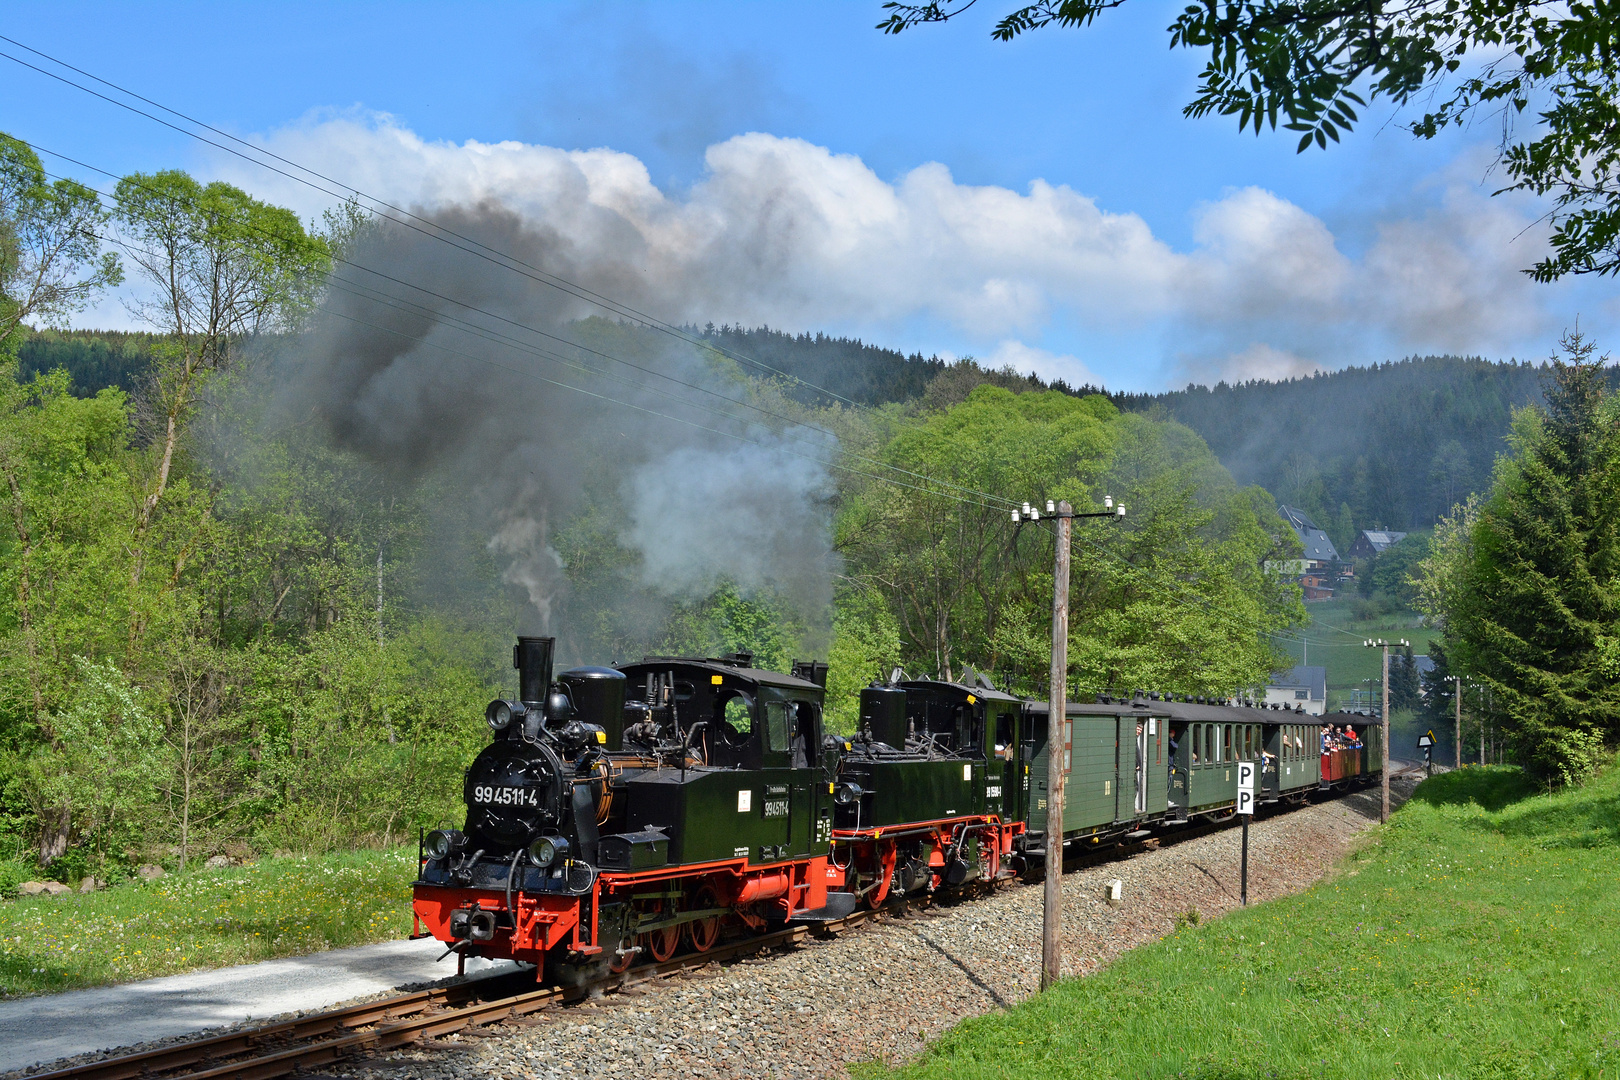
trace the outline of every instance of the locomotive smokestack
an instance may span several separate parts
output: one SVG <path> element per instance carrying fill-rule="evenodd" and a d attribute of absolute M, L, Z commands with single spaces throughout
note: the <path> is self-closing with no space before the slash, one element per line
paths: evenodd
<path fill-rule="evenodd" d="M 520 684 L 520 700 L 527 705 L 544 710 L 552 678 L 553 658 L 555 639 L 550 637 L 526 637 L 520 636 L 514 649 L 513 666 L 519 672 Z"/>

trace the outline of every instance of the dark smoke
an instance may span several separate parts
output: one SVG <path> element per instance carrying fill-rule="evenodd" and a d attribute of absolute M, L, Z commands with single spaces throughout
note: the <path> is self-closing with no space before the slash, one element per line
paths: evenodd
<path fill-rule="evenodd" d="M 566 566 L 551 542 L 559 527 L 585 506 L 617 523 L 620 542 L 641 557 L 640 580 L 651 594 L 673 600 L 700 597 L 728 579 L 745 594 L 763 589 L 791 601 L 808 626 L 824 626 L 830 605 L 832 563 L 826 466 L 837 447 L 800 427 L 784 431 L 742 408 L 546 338 L 512 323 L 577 340 L 660 373 L 739 399 L 746 391 L 725 360 L 678 340 L 589 317 L 600 313 L 583 301 L 397 224 L 384 224 L 361 236 L 347 260 L 380 273 L 339 265 L 321 313 L 282 389 L 287 406 L 321 417 L 333 442 L 400 479 L 433 479 L 458 495 L 453 512 L 474 515 L 507 584 L 520 591 L 535 612 L 530 630 L 570 637 L 570 627 L 554 625 L 553 612 L 567 588 Z M 433 219 L 449 229 L 602 294 L 657 311 L 657 290 L 635 270 L 633 237 L 616 259 L 596 249 L 585 259 L 554 233 L 536 228 L 497 205 L 439 211 Z M 489 338 L 512 339 L 552 354 L 544 358 Z M 742 416 L 716 416 L 700 404 Z"/>

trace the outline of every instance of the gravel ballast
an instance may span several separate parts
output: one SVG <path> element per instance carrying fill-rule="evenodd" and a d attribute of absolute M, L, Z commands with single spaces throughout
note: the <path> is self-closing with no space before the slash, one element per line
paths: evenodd
<path fill-rule="evenodd" d="M 715 965 L 580 1005 L 541 1013 L 529 1026 L 502 1025 L 473 1036 L 440 1039 L 436 1049 L 415 1049 L 330 1070 L 340 1075 L 483 1080 L 668 1075 L 726 1078 L 841 1076 L 848 1061 L 903 1061 L 962 1018 L 1009 1006 L 1037 990 L 1042 887 L 1014 885 L 979 899 L 877 922 L 828 940 L 728 966 Z M 1063 878 L 1065 975 L 1091 974 L 1131 947 L 1162 938 L 1190 910 L 1207 920 L 1239 905 L 1239 830 L 1234 827 L 1067 873 Z M 1253 903 L 1303 890 L 1326 874 L 1378 820 L 1379 792 L 1375 789 L 1257 820 L 1250 829 L 1249 899 Z M 1114 878 L 1123 883 L 1117 907 L 1105 902 L 1105 883 Z M 1410 792 L 1410 783 L 1396 782 L 1397 799 Z"/>

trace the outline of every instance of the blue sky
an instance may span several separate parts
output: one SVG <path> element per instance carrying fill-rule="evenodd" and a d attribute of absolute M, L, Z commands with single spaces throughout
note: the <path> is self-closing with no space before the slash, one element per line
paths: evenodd
<path fill-rule="evenodd" d="M 12 2 L 5 35 L 378 193 L 427 205 L 494 197 L 579 248 L 578 273 L 613 282 L 637 274 L 634 299 L 671 318 L 731 320 L 849 333 L 908 349 L 984 358 L 1125 389 L 1158 389 L 1192 380 L 1282 375 L 1437 350 L 1539 358 L 1578 314 L 1604 345 L 1617 313 L 1608 282 L 1535 286 L 1516 273 L 1541 250 L 1533 201 L 1489 197 L 1490 125 L 1420 145 L 1375 105 L 1366 129 L 1327 153 L 1294 154 L 1291 136 L 1239 134 L 1226 119 L 1184 120 L 1201 57 L 1169 48 L 1165 28 L 1176 5 L 1130 4 L 1085 31 L 1048 30 L 1007 45 L 989 40 L 988 27 L 1006 5 L 984 2 L 957 23 L 890 37 L 875 32 L 879 3 L 477 4 L 92 5 Z M 0 129 L 116 172 L 180 165 L 316 214 L 320 198 L 8 61 L 0 61 Z M 128 325 L 111 303 L 82 317 L 83 324 Z"/>

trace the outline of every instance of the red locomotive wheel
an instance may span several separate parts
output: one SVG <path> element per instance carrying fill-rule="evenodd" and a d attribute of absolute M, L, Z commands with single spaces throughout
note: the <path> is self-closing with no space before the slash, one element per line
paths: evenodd
<path fill-rule="evenodd" d="M 717 915 L 687 923 L 689 940 L 695 952 L 705 952 L 714 946 L 720 935 L 721 917 Z M 705 885 L 696 895 L 693 906 L 698 910 L 721 907 L 713 888 Z"/>
<path fill-rule="evenodd" d="M 680 926 L 673 926 L 648 932 L 644 937 L 644 943 L 648 952 L 655 962 L 661 963 L 668 960 L 675 954 L 680 938 Z"/>

